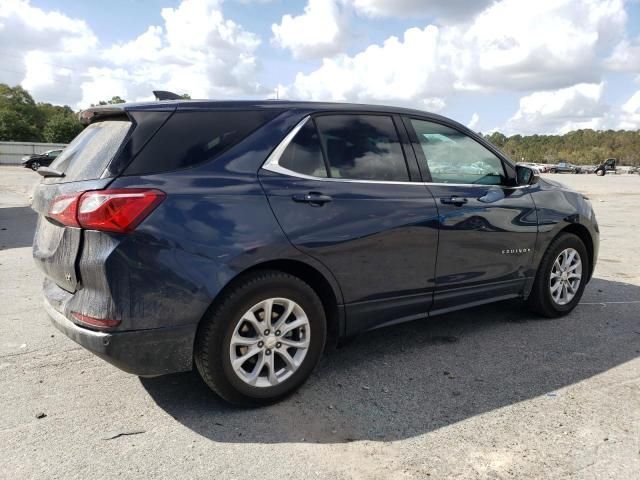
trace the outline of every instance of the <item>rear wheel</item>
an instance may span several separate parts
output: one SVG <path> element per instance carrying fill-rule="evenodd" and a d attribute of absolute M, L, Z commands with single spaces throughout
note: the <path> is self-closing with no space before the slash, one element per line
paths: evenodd
<path fill-rule="evenodd" d="M 288 395 L 302 385 L 318 362 L 324 347 L 326 332 L 326 322 L 322 303 L 312 288 L 297 277 L 278 271 L 265 271 L 252 274 L 242 279 L 225 298 L 203 321 L 196 340 L 195 361 L 197 369 L 208 386 L 224 399 L 235 404 L 248 406 L 272 403 Z"/>
<path fill-rule="evenodd" d="M 581 299 L 586 283 L 590 269 L 589 260 L 586 248 L 580 238 L 574 234 L 564 233 L 555 239 L 548 248 L 543 257 L 536 276 L 533 289 L 528 300 L 529 307 L 535 312 L 547 317 L 558 317 L 567 314 L 572 311 Z"/>

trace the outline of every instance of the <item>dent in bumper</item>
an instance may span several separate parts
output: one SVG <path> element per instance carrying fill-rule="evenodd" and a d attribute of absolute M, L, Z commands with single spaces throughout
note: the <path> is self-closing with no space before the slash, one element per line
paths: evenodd
<path fill-rule="evenodd" d="M 77 325 L 55 309 L 49 302 L 45 300 L 45 308 L 55 327 L 72 340 L 101 358 L 126 372 L 141 376 L 155 376 L 192 370 L 193 347 L 197 325 L 187 325 L 154 329 L 119 332 L 102 332 L 90 330 Z"/>

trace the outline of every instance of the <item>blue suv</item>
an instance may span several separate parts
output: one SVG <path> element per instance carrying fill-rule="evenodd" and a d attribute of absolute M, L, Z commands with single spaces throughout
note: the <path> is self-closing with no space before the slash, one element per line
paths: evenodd
<path fill-rule="evenodd" d="M 35 192 L 32 207 L 40 215 L 32 253 L 44 275 L 45 307 L 55 326 L 79 344 L 123 370 L 145 377 L 191 370 L 195 366 L 206 383 L 223 398 L 235 404 L 254 405 L 277 401 L 299 387 L 309 376 L 325 348 L 363 331 L 505 299 L 523 298 L 536 313 L 549 317 L 567 314 L 578 304 L 598 256 L 599 228 L 587 198 L 553 181 L 541 179 L 533 169 L 515 165 L 482 137 L 448 118 L 415 110 L 367 105 L 276 101 L 238 102 L 172 100 L 91 108 L 81 115 L 87 127 L 50 166 L 37 170 L 44 177 Z"/>

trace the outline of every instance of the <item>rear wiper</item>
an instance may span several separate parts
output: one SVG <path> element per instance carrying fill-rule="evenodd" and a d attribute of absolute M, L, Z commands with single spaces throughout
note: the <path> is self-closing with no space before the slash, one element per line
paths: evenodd
<path fill-rule="evenodd" d="M 37 169 L 37 173 L 46 178 L 47 177 L 64 177 L 65 175 L 64 173 L 49 167 L 41 167 Z"/>

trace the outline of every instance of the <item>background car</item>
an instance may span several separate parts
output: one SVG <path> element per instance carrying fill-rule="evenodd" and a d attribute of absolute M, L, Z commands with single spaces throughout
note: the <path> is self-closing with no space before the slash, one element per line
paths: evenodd
<path fill-rule="evenodd" d="M 565 162 L 561 162 L 554 166 L 549 169 L 549 173 L 571 173 L 576 174 L 583 173 L 581 167 Z"/>
<path fill-rule="evenodd" d="M 35 171 L 42 166 L 49 166 L 61 153 L 64 149 L 56 149 L 54 150 L 50 150 L 42 153 L 29 155 L 22 158 L 21 164 L 26 168 L 29 168 Z"/>
<path fill-rule="evenodd" d="M 617 173 L 617 158 L 609 158 L 603 162 L 595 168 L 594 173 L 599 176 L 603 176 L 607 173 L 613 173 L 613 174 Z"/>
<path fill-rule="evenodd" d="M 517 165 L 525 166 L 536 170 L 538 173 L 542 173 L 542 169 L 540 168 L 539 164 L 528 162 L 518 162 Z"/>

